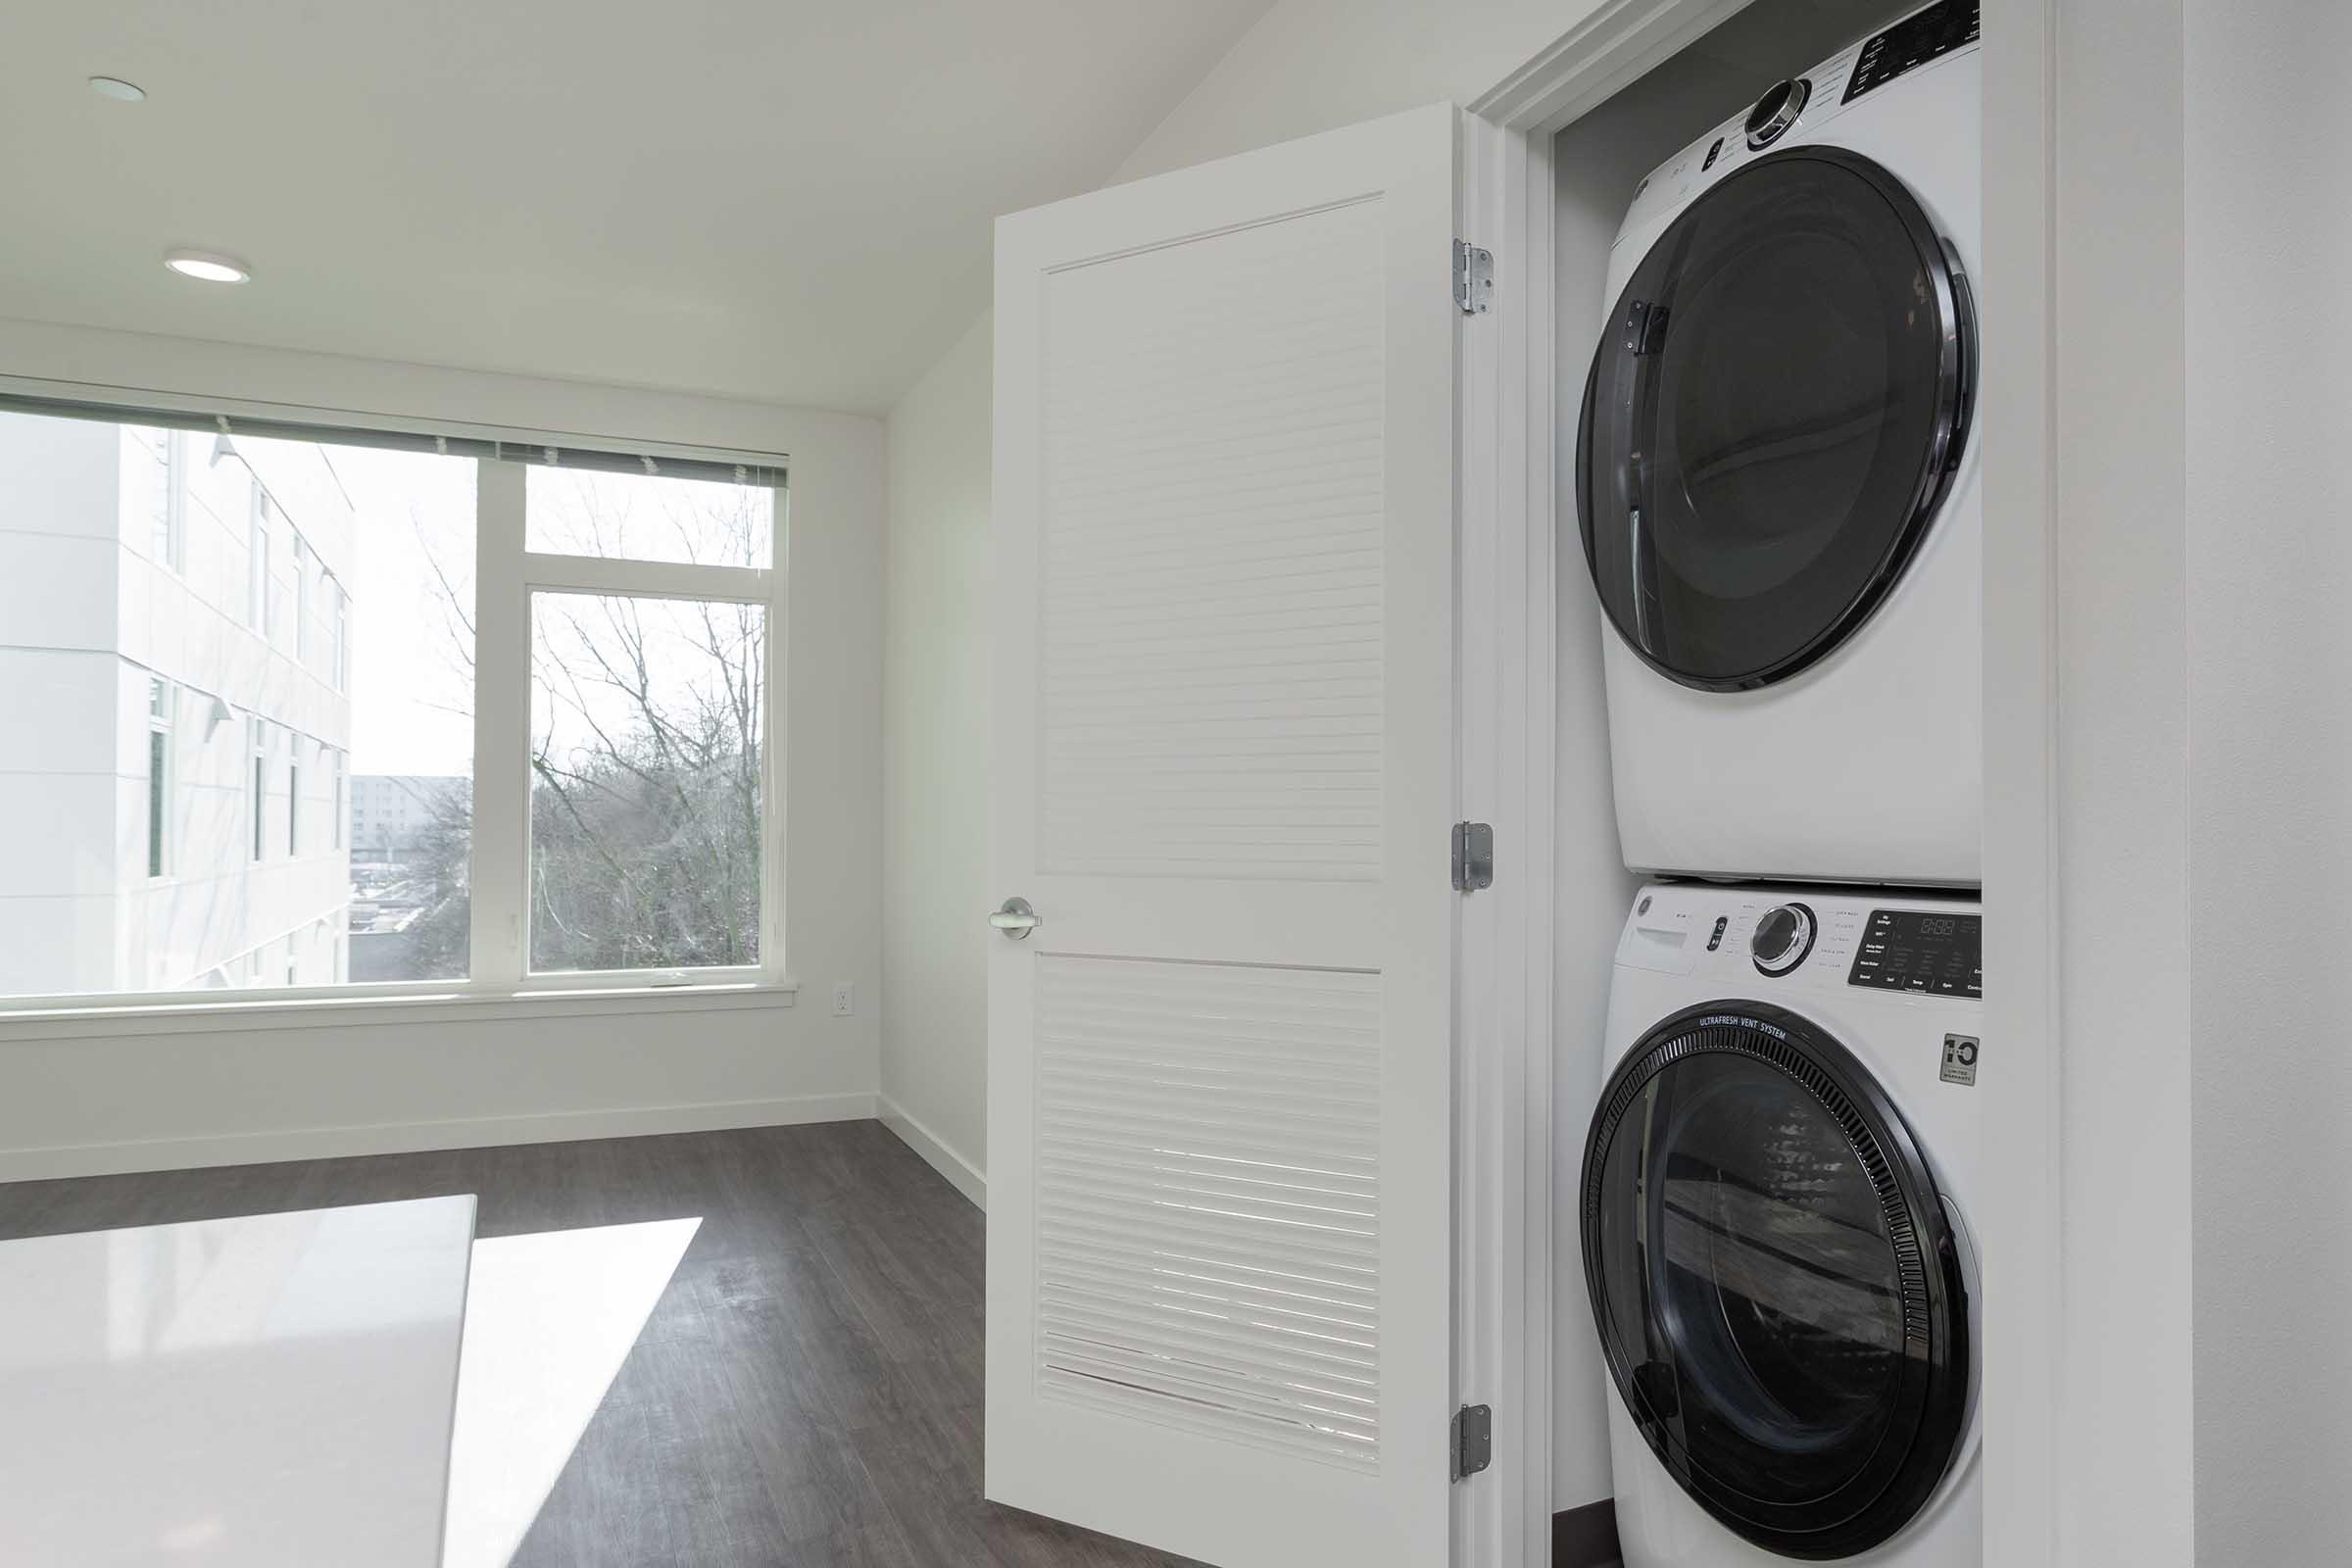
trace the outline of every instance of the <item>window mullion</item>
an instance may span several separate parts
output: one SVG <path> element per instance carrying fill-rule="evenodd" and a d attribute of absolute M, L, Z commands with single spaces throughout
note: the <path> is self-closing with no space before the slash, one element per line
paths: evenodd
<path fill-rule="evenodd" d="M 786 977 L 785 910 L 787 894 L 785 763 L 789 739 L 785 699 L 791 625 L 789 603 L 788 495 L 780 486 L 775 490 L 774 566 L 770 572 L 765 643 L 766 666 L 763 675 L 763 695 L 766 706 L 761 778 L 762 884 L 760 957 L 764 975 L 779 982 Z"/>
<path fill-rule="evenodd" d="M 609 595 L 762 604 L 770 602 L 776 573 L 766 568 L 528 553 L 523 560 L 526 584 L 531 589 Z"/>
<path fill-rule="evenodd" d="M 470 974 L 474 983 L 498 989 L 518 984 L 523 977 L 528 848 L 530 668 L 528 610 L 523 564 L 524 468 L 515 463 L 477 463 L 473 825 L 471 847 Z"/>

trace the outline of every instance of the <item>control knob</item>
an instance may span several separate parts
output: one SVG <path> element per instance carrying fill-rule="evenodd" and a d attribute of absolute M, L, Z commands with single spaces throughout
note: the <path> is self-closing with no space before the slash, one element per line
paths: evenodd
<path fill-rule="evenodd" d="M 1816 921 L 1812 910 L 1800 902 L 1774 906 L 1760 918 L 1750 938 L 1751 956 L 1759 973 L 1777 978 L 1795 969 L 1809 954 L 1816 936 Z"/>
<path fill-rule="evenodd" d="M 1812 86 L 1808 78 L 1796 77 L 1781 81 L 1768 90 L 1752 109 L 1745 122 L 1745 141 L 1749 150 L 1760 150 L 1770 146 L 1793 126 L 1808 103 Z"/>

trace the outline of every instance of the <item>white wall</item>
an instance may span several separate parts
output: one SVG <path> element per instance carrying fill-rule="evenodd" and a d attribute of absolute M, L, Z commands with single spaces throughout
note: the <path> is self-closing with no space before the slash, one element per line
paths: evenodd
<path fill-rule="evenodd" d="M 878 419 L 814 411 L 0 319 L 0 374 L 349 412 L 357 418 L 453 420 L 581 436 L 786 452 L 791 459 L 785 752 L 786 957 L 809 1004 L 700 1006 L 670 997 L 646 1007 L 464 1009 L 464 1004 L 292 1014 L 263 1027 L 147 1033 L 132 1027 L 0 1020 L 0 1178 L 278 1157 L 870 1114 L 878 1069 L 880 969 L 881 658 L 884 436 Z M 865 1002 L 855 1017 L 831 1016 L 829 989 L 846 979 Z"/>
<path fill-rule="evenodd" d="M 1119 168 L 1112 180 L 1124 181 L 1442 100 L 1469 105 L 1601 8 L 1601 0 L 1280 0 Z"/>
<path fill-rule="evenodd" d="M 2335 0 L 2289 0 L 2258 6 L 2188 0 L 2182 47 L 2186 230 L 2185 575 L 2187 843 L 2193 947 L 2186 1001 L 2192 1033 L 2190 1180 L 2163 1189 L 2193 1206 L 2195 1528 L 2199 1565 L 2339 1563 L 2352 1557 L 2352 1353 L 2339 1321 L 2352 1288 L 2352 477 L 2344 463 L 2352 416 L 2352 301 L 2343 284 L 2352 224 L 2340 151 L 2352 134 L 2344 73 L 2352 59 L 2352 12 Z"/>
<path fill-rule="evenodd" d="M 984 913 L 1004 898 L 986 886 L 989 650 L 984 597 L 990 546 L 992 315 L 985 315 L 901 403 L 889 419 L 889 529 L 886 561 L 884 684 L 883 960 L 880 1079 L 884 1118 L 977 1201 L 982 1200 L 986 1152 L 986 1007 Z"/>
<path fill-rule="evenodd" d="M 2352 1360 L 2336 1319 L 2352 1278 L 2352 1057 L 2344 1047 L 2352 914 L 2339 891 L 2352 877 L 2352 658 L 2342 632 L 2352 582 L 2351 490 L 2341 460 L 2352 404 L 2341 369 L 2352 341 L 2340 258 L 2352 231 L 2335 152 L 2352 123 L 2340 87 L 2352 17 L 2321 0 L 2248 8 L 2217 0 L 2072 0 L 2056 7 L 2055 416 L 2051 422 L 2057 984 L 2061 1057 L 2054 1138 L 2062 1153 L 2052 1345 L 2054 1551 L 2018 1560 L 2200 1566 L 2342 1563 L 2352 1538 Z"/>

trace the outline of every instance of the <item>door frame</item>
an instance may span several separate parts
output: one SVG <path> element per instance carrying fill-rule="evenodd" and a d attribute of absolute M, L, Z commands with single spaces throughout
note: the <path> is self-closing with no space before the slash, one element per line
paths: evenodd
<path fill-rule="evenodd" d="M 1554 1125 L 1552 944 L 1560 907 L 1554 812 L 1591 785 L 1556 768 L 1558 648 L 1551 136 L 1741 9 L 1749 0 L 1603 0 L 1582 23 L 1470 102 L 1464 118 L 1463 237 L 1494 255 L 1494 306 L 1462 337 L 1461 793 L 1463 814 L 1496 826 L 1495 886 L 1465 900 L 1458 935 L 1459 1246 L 1457 1381 L 1469 1402 L 1493 1402 L 1498 1431 L 1493 1484 L 1455 1489 L 1455 1562 L 1537 1566 L 1549 1562 L 1554 1216 L 1552 1166 L 1583 1127 Z M 1985 329 L 1986 352 L 2008 367 L 2013 395 L 1984 412 L 1981 427 L 2004 460 L 1986 468 L 1984 685 L 2003 700 L 1986 708 L 1984 854 L 1989 958 L 2001 981 L 1987 1000 L 1986 1035 L 2002 1041 L 2013 1070 L 1987 1077 L 1984 1141 L 2005 1155 L 1989 1165 L 1984 1227 L 2000 1237 L 1984 1325 L 1987 1558 L 2022 1568 L 2053 1568 L 2059 1559 L 2061 1242 L 2057 726 L 2051 416 L 2056 411 L 2056 0 L 1984 0 L 1986 167 L 1984 291 L 2001 303 Z"/>

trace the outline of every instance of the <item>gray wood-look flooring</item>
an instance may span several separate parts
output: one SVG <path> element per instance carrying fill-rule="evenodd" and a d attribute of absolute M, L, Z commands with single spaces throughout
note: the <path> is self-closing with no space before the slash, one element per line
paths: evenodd
<path fill-rule="evenodd" d="M 498 1148 L 0 1185 L 0 1239 L 461 1193 L 477 1194 L 481 1237 L 691 1216 L 703 1219 L 692 1245 L 514 1559 L 515 1568 L 603 1568 L 607 1565 L 874 1565 L 885 1568 L 1138 1568 L 1183 1560 L 983 1501 L 981 1494 L 984 1233 L 981 1213 L 876 1121 Z"/>

